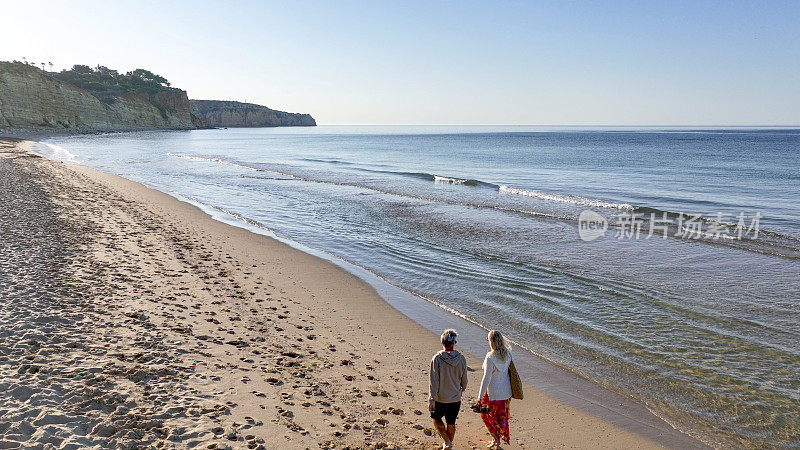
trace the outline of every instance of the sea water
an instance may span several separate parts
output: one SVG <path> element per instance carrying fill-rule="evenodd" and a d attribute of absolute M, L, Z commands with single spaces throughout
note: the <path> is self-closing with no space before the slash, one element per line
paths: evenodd
<path fill-rule="evenodd" d="M 800 129 L 704 129 L 480 127 L 386 127 L 322 126 L 313 128 L 240 129 L 129 133 L 55 138 L 37 151 L 119 175 L 215 208 L 274 231 L 278 235 L 334 255 L 377 274 L 394 285 L 453 310 L 482 325 L 503 330 L 512 340 L 561 366 L 643 403 L 673 424 L 715 445 L 800 447 Z"/>

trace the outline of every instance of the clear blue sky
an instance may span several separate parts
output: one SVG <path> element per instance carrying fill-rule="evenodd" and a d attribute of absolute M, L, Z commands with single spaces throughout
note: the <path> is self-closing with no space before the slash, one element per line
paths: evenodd
<path fill-rule="evenodd" d="M 58 69 L 78 63 L 128 70 L 139 67 L 164 75 L 193 98 L 244 100 L 290 111 L 310 112 L 323 124 L 517 124 L 628 125 L 800 125 L 800 1 L 740 2 L 667 1 L 593 2 L 454 1 L 388 2 L 310 1 L 294 2 L 152 1 L 113 1 L 3 2 L 0 30 L 0 59 L 53 62 Z"/>

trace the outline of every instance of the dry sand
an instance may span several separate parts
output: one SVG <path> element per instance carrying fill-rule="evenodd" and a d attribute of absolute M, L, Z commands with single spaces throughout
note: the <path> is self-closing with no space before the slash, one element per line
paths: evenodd
<path fill-rule="evenodd" d="M 427 412 L 427 370 L 431 355 L 438 350 L 437 336 L 411 321 L 383 301 L 370 286 L 340 268 L 267 237 L 217 222 L 195 207 L 123 178 L 40 158 L 26 151 L 25 144 L 0 140 L 0 374 L 0 448 L 172 447 L 227 448 L 436 448 L 439 444 Z M 512 402 L 512 444 L 503 448 L 653 448 L 659 445 L 526 387 L 526 400 Z M 462 407 L 455 448 L 483 448 L 488 436 L 477 415 Z M 468 356 L 470 389 L 464 405 L 472 402 L 480 380 L 480 361 Z"/>

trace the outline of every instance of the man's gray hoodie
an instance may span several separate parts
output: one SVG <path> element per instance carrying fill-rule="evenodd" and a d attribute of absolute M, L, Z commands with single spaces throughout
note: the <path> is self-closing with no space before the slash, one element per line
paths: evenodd
<path fill-rule="evenodd" d="M 467 386 L 467 366 L 465 357 L 456 350 L 448 351 L 442 350 L 432 357 L 430 372 L 430 402 L 450 403 L 459 402 L 461 399 L 461 395 Z"/>

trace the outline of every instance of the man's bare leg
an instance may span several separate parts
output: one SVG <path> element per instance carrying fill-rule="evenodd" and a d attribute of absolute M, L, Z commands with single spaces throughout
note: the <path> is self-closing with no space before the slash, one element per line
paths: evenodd
<path fill-rule="evenodd" d="M 447 427 L 447 434 L 449 442 L 452 444 L 454 437 L 456 429 L 455 424 L 452 425 L 448 424 Z"/>
<path fill-rule="evenodd" d="M 444 423 L 441 419 L 437 420 L 438 419 L 433 419 L 434 426 L 437 431 L 444 441 L 445 444 L 449 446 L 452 442 L 448 434 L 448 430 L 446 428 Z"/>

